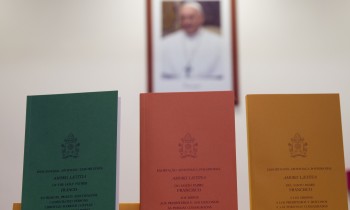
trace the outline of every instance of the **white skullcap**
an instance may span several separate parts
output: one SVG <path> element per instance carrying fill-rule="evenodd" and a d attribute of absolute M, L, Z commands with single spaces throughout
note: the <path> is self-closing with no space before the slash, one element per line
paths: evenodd
<path fill-rule="evenodd" d="M 184 1 L 184 4 L 183 2 L 182 7 L 187 6 L 192 8 L 200 12 L 201 13 L 203 13 L 203 9 L 201 4 L 196 1 Z"/>

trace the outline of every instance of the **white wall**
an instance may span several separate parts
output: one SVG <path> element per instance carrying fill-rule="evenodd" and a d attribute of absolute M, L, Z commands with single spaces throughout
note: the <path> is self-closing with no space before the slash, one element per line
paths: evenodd
<path fill-rule="evenodd" d="M 121 177 L 120 198 L 121 202 L 139 202 L 139 93 L 146 91 L 146 20 L 145 0 L 98 0 L 0 0 L 0 169 L 0 209 L 6 210 L 11 208 L 13 202 L 19 202 L 21 198 L 22 171 L 24 142 L 25 103 L 27 95 L 108 90 L 118 89 L 122 97 L 121 154 Z M 339 92 L 341 96 L 342 115 L 346 165 L 350 167 L 350 0 L 237 0 L 238 14 L 240 103 L 236 111 L 237 148 L 239 201 L 239 207 L 243 210 L 249 209 L 249 201 L 244 94 L 252 93 L 302 93 Z"/>

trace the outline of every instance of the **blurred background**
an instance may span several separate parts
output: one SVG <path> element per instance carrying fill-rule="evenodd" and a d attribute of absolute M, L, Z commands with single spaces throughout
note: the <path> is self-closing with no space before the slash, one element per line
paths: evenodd
<path fill-rule="evenodd" d="M 121 119 L 121 149 L 120 188 L 119 193 L 121 202 L 139 202 L 139 93 L 147 91 L 146 22 L 146 0 L 106 0 L 0 0 L 0 169 L 0 209 L 5 210 L 12 209 L 12 202 L 21 202 L 21 192 L 25 123 L 26 95 L 118 90 L 122 98 Z M 245 108 L 245 95 L 256 93 L 340 93 L 342 114 L 343 133 L 346 168 L 350 168 L 350 0 L 237 0 L 238 63 L 239 103 L 236 107 L 236 129 L 238 188 L 239 209 L 245 210 L 249 209 L 249 195 Z"/>

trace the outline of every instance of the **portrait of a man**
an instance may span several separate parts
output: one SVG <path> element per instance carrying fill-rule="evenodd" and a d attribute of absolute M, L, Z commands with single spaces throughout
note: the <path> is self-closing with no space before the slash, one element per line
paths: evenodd
<path fill-rule="evenodd" d="M 180 29 L 164 37 L 162 45 L 162 77 L 165 79 L 197 78 L 208 79 L 222 79 L 222 68 L 220 67 L 221 61 L 221 39 L 219 35 L 204 28 L 203 26 L 205 19 L 205 15 L 201 4 L 197 2 L 185 2 L 180 4 L 178 10 L 178 14 L 180 25 Z"/>
<path fill-rule="evenodd" d="M 229 10 L 225 9 L 228 5 L 228 1 L 216 0 L 197 1 L 191 0 L 186 1 L 166 0 L 154 0 L 154 9 L 152 36 L 153 62 L 152 73 L 152 92 L 180 92 L 203 91 L 232 90 L 233 88 L 232 42 L 230 18 L 227 18 Z"/>

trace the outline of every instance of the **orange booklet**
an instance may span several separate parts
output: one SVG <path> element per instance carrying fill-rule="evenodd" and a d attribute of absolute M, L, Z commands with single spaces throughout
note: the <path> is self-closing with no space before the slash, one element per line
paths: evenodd
<path fill-rule="evenodd" d="M 291 94 L 289 95 L 248 95 L 246 99 L 249 161 L 250 185 L 251 210 L 347 210 L 347 197 L 342 135 L 340 106 L 338 94 Z"/>
<path fill-rule="evenodd" d="M 141 210 L 167 210 L 184 209 L 197 210 L 201 209 L 222 210 L 237 210 L 236 160 L 235 153 L 234 93 L 230 91 L 219 92 L 175 93 L 155 93 L 141 94 L 141 140 Z"/>

